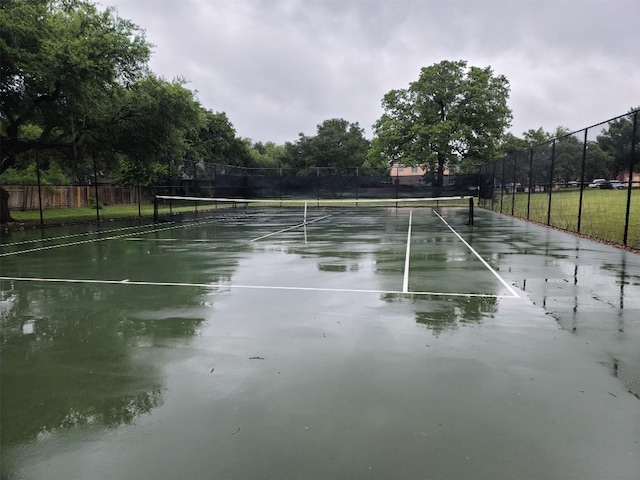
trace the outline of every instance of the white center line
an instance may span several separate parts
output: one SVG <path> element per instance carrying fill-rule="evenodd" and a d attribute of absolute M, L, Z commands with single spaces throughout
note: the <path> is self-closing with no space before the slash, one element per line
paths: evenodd
<path fill-rule="evenodd" d="M 306 221 L 306 220 L 302 223 L 274 232 L 258 237 L 251 239 L 250 242 L 255 242 L 262 239 L 282 233 L 301 227 L 305 227 L 305 235 L 306 233 L 306 225 L 325 219 L 333 215 L 327 215 L 310 221 Z"/>
<path fill-rule="evenodd" d="M 411 235 L 412 225 L 412 211 L 409 211 L 409 223 L 408 227 L 407 240 L 405 260 L 404 274 L 403 283 L 403 287 L 402 289 L 403 293 L 408 293 L 409 268 L 410 258 Z"/>
<path fill-rule="evenodd" d="M 434 212 L 440 219 L 470 250 L 501 283 L 507 288 L 514 298 L 520 298 L 519 294 L 490 266 L 478 252 L 474 250 L 468 242 L 452 228 L 440 214 L 434 209 Z"/>

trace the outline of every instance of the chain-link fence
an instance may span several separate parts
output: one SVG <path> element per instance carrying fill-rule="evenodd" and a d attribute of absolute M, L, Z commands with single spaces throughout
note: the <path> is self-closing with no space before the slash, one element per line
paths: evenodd
<path fill-rule="evenodd" d="M 480 205 L 492 210 L 634 248 L 640 248 L 640 175 L 638 169 L 640 154 L 638 143 L 640 110 L 630 113 L 567 135 L 562 136 L 520 152 L 512 153 L 496 163 L 484 166 L 480 173 Z"/>
<path fill-rule="evenodd" d="M 453 175 L 447 176 L 443 185 L 437 187 L 427 176 L 423 176 L 412 182 L 408 182 L 406 177 L 385 175 L 372 175 L 358 168 L 336 168 L 314 167 L 302 170 L 283 168 L 248 168 L 233 166 L 223 166 L 199 162 L 182 161 L 180 169 L 174 169 L 178 174 L 166 179 L 165 185 L 155 187 L 156 193 L 166 195 L 193 196 L 211 198 L 283 199 L 292 198 L 322 199 L 339 198 L 381 198 L 436 197 L 473 194 L 477 189 L 478 175 Z"/>
<path fill-rule="evenodd" d="M 409 177 L 398 174 L 373 175 L 364 168 L 250 168 L 215 164 L 203 161 L 164 159 L 153 166 L 132 162 L 118 184 L 100 173 L 107 170 L 109 158 L 101 158 L 94 153 L 88 161 L 80 162 L 86 170 L 78 173 L 78 181 L 72 183 L 41 178 L 47 162 L 47 154 L 36 149 L 28 163 L 34 166 L 34 181 L 16 185 L 6 182 L 2 187 L 8 194 L 10 211 L 38 213 L 30 222 L 59 223 L 57 211 L 66 208 L 84 209 L 83 219 L 87 220 L 86 209 L 93 209 L 96 219 L 152 215 L 154 194 L 216 198 L 243 198 L 294 199 L 438 197 L 479 194 L 480 207 L 640 249 L 640 183 L 639 110 L 630 113 L 509 155 L 500 161 L 483 166 L 477 175 L 445 175 L 441 182 L 428 174 Z M 74 221 L 66 213 L 64 221 Z"/>
<path fill-rule="evenodd" d="M 127 165 L 119 182 L 103 174 L 108 168 L 108 159 L 91 153 L 84 161 L 74 158 L 74 164 L 84 166 L 85 171 L 77 173 L 79 181 L 71 183 L 44 176 L 44 165 L 57 153 L 37 150 L 29 153 L 34 159 L 22 158 L 22 164 L 30 163 L 34 167 L 32 181 L 2 185 L 3 190 L 8 193 L 8 207 L 17 220 L 30 223 L 53 224 L 77 220 L 66 209 L 76 209 L 78 221 L 151 215 L 153 211 L 153 199 L 155 195 L 164 195 L 211 198 L 280 199 L 329 199 L 338 198 L 353 199 L 376 198 L 392 199 L 473 195 L 477 191 L 478 175 L 445 175 L 440 186 L 431 175 L 400 175 L 397 168 L 395 176 L 389 174 L 373 175 L 365 168 L 334 168 L 314 167 L 302 169 L 284 168 L 247 168 L 238 166 L 218 165 L 204 161 L 162 159 L 153 166 L 134 162 Z"/>

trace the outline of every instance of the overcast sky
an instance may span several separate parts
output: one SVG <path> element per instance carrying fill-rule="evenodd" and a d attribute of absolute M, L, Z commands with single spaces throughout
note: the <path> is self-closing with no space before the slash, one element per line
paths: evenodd
<path fill-rule="evenodd" d="M 505 75 L 511 86 L 509 105 L 513 112 L 512 133 L 520 136 L 524 131 L 541 127 L 552 132 L 558 125 L 577 130 L 627 112 L 630 108 L 640 106 L 640 0 L 479 1 L 371 0 L 100 0 L 101 5 L 117 7 L 119 15 L 144 28 L 148 40 L 155 45 L 150 69 L 169 80 L 184 76 L 205 108 L 226 113 L 240 137 L 279 143 L 296 140 L 300 132 L 315 136 L 318 124 L 333 117 L 359 123 L 370 139 L 373 124 L 382 114 L 382 96 L 391 89 L 405 88 L 419 77 L 420 69 L 445 60 L 466 60 L 470 66 L 491 66 L 495 73 Z"/>

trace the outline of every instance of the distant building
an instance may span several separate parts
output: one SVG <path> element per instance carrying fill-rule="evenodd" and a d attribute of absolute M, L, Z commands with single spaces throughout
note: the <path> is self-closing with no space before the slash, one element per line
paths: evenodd
<path fill-rule="evenodd" d="M 398 180 L 399 185 L 425 185 L 431 183 L 426 176 L 428 173 L 424 167 L 420 166 L 406 166 L 399 164 L 392 164 L 390 171 L 390 177 Z M 443 185 L 447 185 L 449 182 L 449 169 L 445 168 L 443 177 Z"/>
<path fill-rule="evenodd" d="M 626 184 L 629 180 L 629 172 L 628 170 L 620 173 L 616 178 L 618 180 Z M 640 172 L 633 172 L 632 181 L 635 187 L 636 186 L 640 186 Z"/>

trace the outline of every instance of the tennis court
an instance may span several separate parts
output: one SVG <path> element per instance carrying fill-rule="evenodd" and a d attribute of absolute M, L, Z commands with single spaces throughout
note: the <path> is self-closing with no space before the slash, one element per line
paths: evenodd
<path fill-rule="evenodd" d="M 166 222 L 128 222 L 3 234 L 0 263 L 2 478 L 107 479 L 172 478 L 638 478 L 640 456 L 640 256 L 483 210 L 470 211 L 464 203 L 431 205 L 407 201 L 345 207 L 327 204 L 265 205 L 199 210 L 194 217 L 172 212 Z"/>

